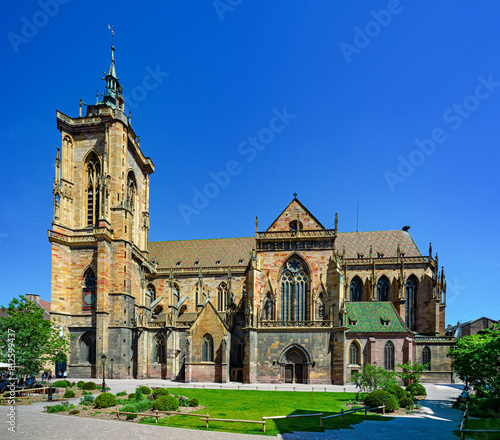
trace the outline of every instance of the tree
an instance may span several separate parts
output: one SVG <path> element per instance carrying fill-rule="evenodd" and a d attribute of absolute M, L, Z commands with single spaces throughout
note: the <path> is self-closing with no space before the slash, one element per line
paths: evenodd
<path fill-rule="evenodd" d="M 500 397 L 500 324 L 495 324 L 489 328 L 482 331 L 475 335 L 468 336 L 458 339 L 454 346 L 449 349 L 448 356 L 453 357 L 453 366 L 456 373 L 461 379 L 472 385 L 480 392 L 488 392 L 495 396 Z"/>
<path fill-rule="evenodd" d="M 420 377 L 423 371 L 428 368 L 429 364 L 425 364 L 413 363 L 410 361 L 404 364 L 396 364 L 403 370 L 397 374 L 404 382 L 406 386 L 410 383 L 420 383 Z"/>
<path fill-rule="evenodd" d="M 0 360 L 22 368 L 21 373 L 27 376 L 39 373 L 43 368 L 45 362 L 55 363 L 65 361 L 69 352 L 69 336 L 61 336 L 59 327 L 53 322 L 44 318 L 42 309 L 32 302 L 27 300 L 23 295 L 18 298 L 14 298 L 6 308 L 2 306 L 2 310 L 7 312 L 7 316 L 0 318 Z"/>
<path fill-rule="evenodd" d="M 363 368 L 361 373 L 359 372 L 354 372 L 351 378 L 351 382 L 357 384 L 363 392 L 370 392 L 379 389 L 384 389 L 388 386 L 393 386 L 398 384 L 396 377 L 396 373 L 392 371 L 388 371 L 375 365 L 367 364 Z"/>

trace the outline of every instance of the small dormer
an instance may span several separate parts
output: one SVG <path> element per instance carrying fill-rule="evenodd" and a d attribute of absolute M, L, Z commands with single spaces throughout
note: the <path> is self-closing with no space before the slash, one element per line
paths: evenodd
<path fill-rule="evenodd" d="M 349 318 L 349 325 L 352 326 L 356 326 L 358 321 L 357 320 L 356 318 Z"/>
<path fill-rule="evenodd" d="M 390 320 L 389 318 L 384 317 L 380 317 L 381 322 L 382 326 L 389 326 L 391 321 Z"/>

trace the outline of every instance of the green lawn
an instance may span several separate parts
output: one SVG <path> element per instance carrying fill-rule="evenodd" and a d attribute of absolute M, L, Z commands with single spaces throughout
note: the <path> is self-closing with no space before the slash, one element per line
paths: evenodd
<path fill-rule="evenodd" d="M 469 418 L 467 424 L 466 429 L 479 430 L 500 430 L 500 418 Z M 475 439 L 500 440 L 500 433 L 466 433 L 466 439 Z M 457 430 L 453 433 L 458 437 L 460 437 L 461 432 Z"/>
<path fill-rule="evenodd" d="M 324 415 L 338 413 L 347 402 L 355 399 L 356 393 L 291 392 L 242 390 L 181 389 L 169 389 L 170 394 L 179 394 L 191 398 L 197 398 L 205 408 L 197 412 L 201 415 L 209 414 L 212 418 L 222 418 L 246 420 L 262 420 L 262 416 L 292 415 L 323 412 Z M 340 417 L 324 420 L 322 429 L 319 425 L 319 417 L 311 417 L 273 420 L 266 420 L 266 435 L 276 435 L 282 433 L 289 433 L 295 431 L 312 431 L 321 432 L 325 429 L 335 429 L 346 428 L 364 420 L 364 412 L 345 416 L 343 426 L 340 422 Z M 219 431 L 258 434 L 262 434 L 262 425 L 230 422 L 210 422 L 209 429 Z M 197 429 L 205 429 L 205 422 L 196 417 L 180 416 L 174 416 L 158 420 L 160 425 L 175 427 Z M 389 420 L 378 415 L 369 414 L 366 420 Z"/>

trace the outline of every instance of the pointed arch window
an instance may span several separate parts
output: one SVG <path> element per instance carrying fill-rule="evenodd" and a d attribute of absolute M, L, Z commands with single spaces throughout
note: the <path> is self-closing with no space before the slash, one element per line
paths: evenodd
<path fill-rule="evenodd" d="M 394 345 L 391 341 L 387 341 L 384 347 L 384 366 L 385 370 L 392 371 L 394 371 L 395 365 L 395 354 Z"/>
<path fill-rule="evenodd" d="M 281 290 L 281 319 L 285 321 L 302 321 L 306 320 L 307 312 L 307 301 L 309 282 L 309 277 L 305 264 L 297 258 L 293 256 L 286 264 L 282 274 L 280 282 Z"/>
<path fill-rule="evenodd" d="M 90 268 L 88 268 L 85 273 L 83 279 L 83 310 L 94 310 L 96 306 L 96 292 L 97 284 L 96 277 L 94 271 Z"/>
<path fill-rule="evenodd" d="M 405 317 L 406 324 L 410 330 L 416 330 L 416 316 L 417 294 L 417 289 L 418 283 L 417 278 L 412 274 L 408 279 L 405 286 L 406 292 Z"/>
<path fill-rule="evenodd" d="M 425 346 L 422 351 L 422 363 L 424 364 L 428 364 L 427 369 L 427 370 L 431 370 L 431 351 L 429 347 L 427 346 Z"/>
<path fill-rule="evenodd" d="M 350 286 L 350 301 L 353 302 L 357 302 L 361 301 L 362 285 L 361 279 L 357 276 L 351 281 Z"/>
<path fill-rule="evenodd" d="M 222 312 L 226 310 L 227 300 L 227 294 L 228 288 L 227 290 L 227 285 L 225 282 L 221 282 L 218 287 L 218 311 L 222 311 Z"/>
<path fill-rule="evenodd" d="M 214 346 L 213 339 L 210 334 L 206 334 L 203 338 L 202 343 L 202 362 L 213 362 L 214 360 Z"/>
<path fill-rule="evenodd" d="M 98 157 L 93 151 L 88 157 L 86 163 L 87 197 L 87 205 L 86 209 L 87 215 L 87 226 L 92 226 L 97 224 L 100 213 L 100 183 L 101 165 Z"/>
<path fill-rule="evenodd" d="M 360 365 L 360 352 L 359 347 L 357 343 L 353 341 L 350 346 L 349 353 L 349 364 L 354 365 Z"/>
<path fill-rule="evenodd" d="M 153 357 L 155 363 L 162 363 L 162 364 L 166 363 L 166 351 L 165 340 L 163 336 L 159 335 L 155 338 L 155 345 L 154 343 L 155 351 Z"/>
<path fill-rule="evenodd" d="M 377 285 L 377 300 L 380 301 L 388 301 L 389 295 L 389 282 L 387 278 L 388 277 L 383 276 L 378 280 Z"/>

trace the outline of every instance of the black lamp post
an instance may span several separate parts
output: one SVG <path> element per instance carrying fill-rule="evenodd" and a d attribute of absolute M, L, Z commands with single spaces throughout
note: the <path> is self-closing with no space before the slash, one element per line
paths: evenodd
<path fill-rule="evenodd" d="M 101 357 L 102 361 L 102 370 L 103 376 L 102 391 L 103 393 L 106 392 L 105 375 L 105 368 L 106 356 L 104 353 Z"/>
<path fill-rule="evenodd" d="M 48 377 L 47 378 L 49 390 L 48 388 L 48 396 L 47 400 L 50 401 L 54 400 L 53 399 L 52 387 L 50 381 Z"/>

